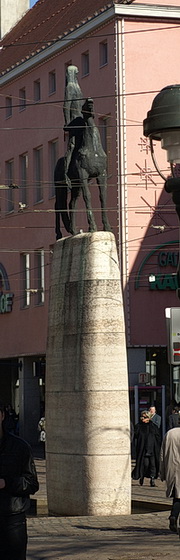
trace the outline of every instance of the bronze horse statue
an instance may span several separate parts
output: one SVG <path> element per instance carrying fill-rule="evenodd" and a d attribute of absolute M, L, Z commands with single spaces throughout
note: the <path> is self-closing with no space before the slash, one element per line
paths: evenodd
<path fill-rule="evenodd" d="M 95 177 L 99 188 L 99 195 L 100 199 L 103 228 L 106 231 L 112 231 L 107 217 L 106 208 L 107 178 L 107 157 L 102 147 L 99 131 L 94 122 L 93 99 L 87 98 L 82 108 L 82 117 L 78 116 L 65 128 L 69 133 L 69 145 L 74 146 L 71 156 L 70 162 L 67 169 L 68 151 L 65 156 L 59 159 L 55 168 L 54 177 L 56 196 L 55 208 L 56 214 L 56 239 L 60 239 L 62 235 L 60 228 L 60 214 L 66 231 L 74 235 L 76 234 L 75 217 L 75 213 L 78 198 L 82 190 L 83 198 L 85 203 L 88 223 L 90 232 L 98 231 L 94 217 L 91 204 L 91 197 L 89 187 L 89 180 Z M 67 207 L 68 185 L 70 185 L 70 189 L 71 195 L 69 205 L 69 213 Z M 73 142 L 70 141 L 73 137 Z"/>

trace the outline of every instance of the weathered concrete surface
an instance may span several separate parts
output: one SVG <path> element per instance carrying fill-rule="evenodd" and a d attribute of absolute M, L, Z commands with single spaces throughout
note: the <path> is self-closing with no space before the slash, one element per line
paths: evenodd
<path fill-rule="evenodd" d="M 47 439 L 46 451 L 47 467 L 47 485 L 48 505 L 50 513 L 61 515 L 102 515 L 129 514 L 131 505 L 129 403 L 125 334 L 123 307 L 118 259 L 114 235 L 108 232 L 98 232 L 91 234 L 83 234 L 70 238 L 65 238 L 57 242 L 54 248 L 51 282 L 47 350 L 46 402 L 46 417 Z"/>

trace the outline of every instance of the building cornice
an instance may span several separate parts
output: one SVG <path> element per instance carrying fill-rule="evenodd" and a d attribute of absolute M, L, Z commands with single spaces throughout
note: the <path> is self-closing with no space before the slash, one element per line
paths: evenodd
<path fill-rule="evenodd" d="M 59 52 L 68 47 L 76 41 L 80 40 L 85 36 L 93 32 L 97 27 L 107 23 L 115 17 L 136 18 L 161 19 L 161 23 L 165 20 L 169 19 L 173 20 L 180 19 L 180 7 L 172 6 L 138 4 L 117 4 L 112 7 L 102 12 L 101 14 L 95 15 L 89 21 L 82 24 L 71 32 L 59 39 L 49 46 L 45 47 L 39 52 L 31 57 L 27 60 L 21 61 L 13 68 L 12 68 L 1 76 L 1 86 L 6 85 L 8 82 L 18 78 L 23 73 L 31 71 L 37 65 L 54 56 Z"/>

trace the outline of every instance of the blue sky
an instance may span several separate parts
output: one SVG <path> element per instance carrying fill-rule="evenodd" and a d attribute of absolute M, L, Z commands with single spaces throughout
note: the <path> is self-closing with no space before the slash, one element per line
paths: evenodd
<path fill-rule="evenodd" d="M 30 7 L 31 7 L 35 4 L 37 0 L 30 0 Z"/>

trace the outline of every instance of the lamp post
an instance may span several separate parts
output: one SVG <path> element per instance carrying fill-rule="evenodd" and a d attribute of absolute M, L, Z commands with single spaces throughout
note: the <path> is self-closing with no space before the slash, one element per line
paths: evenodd
<path fill-rule="evenodd" d="M 164 186 L 167 193 L 172 193 L 172 199 L 175 205 L 177 214 L 180 221 L 180 178 L 175 176 L 175 164 L 180 163 L 180 85 L 171 85 L 162 89 L 156 97 L 154 98 L 151 109 L 147 114 L 147 118 L 143 122 L 144 135 L 150 139 L 151 155 L 155 167 L 160 176 L 164 179 L 165 183 Z M 160 170 L 155 157 L 154 151 L 153 140 L 157 141 L 161 141 L 161 148 L 167 151 L 167 160 L 170 164 L 171 168 L 171 178 L 166 178 Z M 180 257 L 177 272 L 177 281 L 178 285 L 177 294 L 180 299 Z M 170 360 L 170 384 L 171 396 L 172 398 L 173 390 L 172 363 Z"/>
<path fill-rule="evenodd" d="M 147 112 L 147 117 L 143 122 L 143 129 L 144 135 L 150 139 L 151 156 L 155 167 L 160 176 L 164 179 L 165 183 L 164 186 L 167 193 L 172 193 L 172 199 L 175 205 L 177 214 L 180 221 L 180 178 L 175 176 L 175 164 L 180 163 L 180 85 L 170 85 L 162 89 L 154 99 L 152 105 L 151 110 Z M 153 140 L 161 141 L 161 148 L 167 151 L 167 160 L 170 164 L 172 177 L 166 178 L 160 170 L 156 160 L 154 151 Z M 177 271 L 177 275 L 178 287 L 177 294 L 180 299 L 180 276 L 179 263 Z"/>

